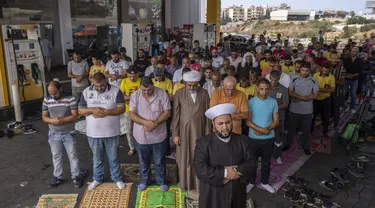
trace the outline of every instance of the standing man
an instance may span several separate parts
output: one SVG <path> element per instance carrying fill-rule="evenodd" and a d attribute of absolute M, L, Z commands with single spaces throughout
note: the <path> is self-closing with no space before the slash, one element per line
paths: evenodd
<path fill-rule="evenodd" d="M 57 186 L 64 182 L 62 174 L 63 170 L 62 159 L 63 161 L 63 145 L 65 148 L 69 159 L 72 178 L 75 188 L 80 188 L 82 185 L 82 181 L 80 174 L 79 162 L 76 147 L 76 141 L 74 137 L 74 122 L 78 116 L 76 98 L 69 96 L 65 96 L 63 93 L 59 82 L 51 81 L 48 86 L 48 93 L 51 94 L 44 99 L 42 107 L 42 118 L 45 123 L 49 124 L 48 142 L 49 142 L 51 149 L 54 169 L 53 174 L 53 179 L 49 185 L 52 188 Z"/>
<path fill-rule="evenodd" d="M 248 139 L 244 136 L 232 133 L 233 125 L 231 116 L 234 113 L 236 106 L 232 104 L 227 103 L 217 105 L 206 111 L 205 115 L 211 120 L 214 127 L 214 132 L 197 140 L 195 149 L 193 162 L 195 171 L 200 182 L 199 187 L 199 208 L 246 208 L 246 185 L 249 181 L 251 166 L 251 158 Z"/>
<path fill-rule="evenodd" d="M 194 151 L 197 139 L 211 133 L 211 124 L 208 119 L 204 116 L 204 112 L 208 110 L 210 99 L 206 90 L 199 87 L 199 82 L 201 78 L 201 74 L 196 71 L 191 71 L 184 74 L 183 78 L 186 87 L 176 92 L 175 96 L 173 98 L 173 110 L 172 131 L 173 141 L 177 146 L 177 151 L 176 149 L 177 156 L 176 160 L 178 165 L 179 173 L 179 185 L 182 190 L 187 190 L 189 197 L 195 200 L 198 200 L 198 190 L 199 184 L 194 171 L 193 162 Z"/>
<path fill-rule="evenodd" d="M 99 72 L 93 76 L 93 85 L 84 90 L 79 105 L 79 114 L 86 117 L 87 126 L 86 126 L 89 145 L 93 154 L 93 181 L 87 189 L 92 190 L 103 182 L 104 178 L 104 154 L 106 153 L 108 159 L 111 177 L 112 181 L 117 185 L 119 189 L 123 189 L 125 185 L 122 180 L 120 171 L 120 167 L 118 155 L 118 150 L 120 133 L 120 115 L 124 113 L 124 109 L 125 101 L 122 92 L 115 86 L 109 84 L 105 75 Z"/>
<path fill-rule="evenodd" d="M 278 71 L 280 71 L 281 75 L 279 81 L 280 84 L 287 88 L 289 87 L 290 81 L 291 80 L 289 75 L 283 72 L 281 67 L 280 65 L 277 65 L 273 66 L 273 67 L 271 72 L 275 70 Z M 271 73 L 267 74 L 265 78 L 270 81 L 270 74 Z"/>
<path fill-rule="evenodd" d="M 218 48 L 214 47 L 211 49 L 212 59 L 212 68 L 217 71 L 221 71 L 219 70 L 223 67 L 224 63 L 224 58 L 220 56 L 219 57 L 219 53 Z"/>
<path fill-rule="evenodd" d="M 139 76 L 142 77 L 145 75 L 146 68 L 150 66 L 151 64 L 151 62 L 146 58 L 145 51 L 143 49 L 139 49 L 138 54 L 138 59 L 134 61 L 134 67 L 138 69 L 139 73 Z"/>
<path fill-rule="evenodd" d="M 248 101 L 249 113 L 247 124 L 249 128 L 249 137 L 252 145 L 251 154 L 253 163 L 251 169 L 250 182 L 247 187 L 247 192 L 250 192 L 255 185 L 258 162 L 257 158 L 261 157 L 261 186 L 267 191 L 271 193 L 276 193 L 273 187 L 268 184 L 269 180 L 271 160 L 273 154 L 273 150 L 275 134 L 274 130 L 279 124 L 278 105 L 275 99 L 268 96 L 270 86 L 270 82 L 264 78 L 258 81 L 257 95 Z"/>
<path fill-rule="evenodd" d="M 213 93 L 216 89 L 224 87 L 223 86 L 223 82 L 222 84 L 221 76 L 220 72 L 216 71 L 212 73 L 211 78 L 210 80 L 206 82 L 203 86 L 203 89 L 207 90 L 209 97 L 211 98 Z"/>
<path fill-rule="evenodd" d="M 164 192 L 168 191 L 168 187 L 165 183 L 166 166 L 165 159 L 167 148 L 167 133 L 166 122 L 171 114 L 171 106 L 168 94 L 163 90 L 154 86 L 151 77 L 143 77 L 141 81 L 141 88 L 131 95 L 130 100 L 130 119 L 134 122 L 133 129 L 133 135 L 135 139 L 135 146 L 139 156 L 141 181 L 137 191 L 144 191 L 151 182 L 151 166 L 150 161 L 152 157 L 155 165 L 155 173 L 156 183 L 160 186 L 160 190 Z"/>
<path fill-rule="evenodd" d="M 139 71 L 135 69 L 137 68 L 131 67 L 130 67 L 128 71 L 128 77 L 122 80 L 120 87 L 120 89 L 123 93 L 126 105 L 125 116 L 126 119 L 129 119 L 129 131 L 126 135 L 128 143 L 130 149 L 128 153 L 129 156 L 131 156 L 135 153 L 134 140 L 132 132 L 132 125 L 133 125 L 130 119 L 129 112 L 129 103 L 131 94 L 137 91 L 140 87 L 141 78 L 139 78 Z"/>
<path fill-rule="evenodd" d="M 308 63 L 303 63 L 300 70 L 300 76 L 293 78 L 288 89 L 291 102 L 289 109 L 290 114 L 288 120 L 289 125 L 288 129 L 288 133 L 286 142 L 282 150 L 285 151 L 290 148 L 294 138 L 297 126 L 301 130 L 302 134 L 301 139 L 301 145 L 306 155 L 311 155 L 310 148 L 311 126 L 312 121 L 313 105 L 313 100 L 317 99 L 319 88 L 317 81 L 310 75 L 310 69 L 311 65 Z"/>
<path fill-rule="evenodd" d="M 108 71 L 109 83 L 119 88 L 122 80 L 126 77 L 126 73 L 129 68 L 129 66 L 128 62 L 122 59 L 120 59 L 120 53 L 117 51 L 113 51 L 111 54 L 111 59 L 113 60 L 108 61 L 106 65 L 106 70 Z"/>
<path fill-rule="evenodd" d="M 279 126 L 278 126 L 274 129 L 275 131 L 275 142 L 273 154 L 273 158 L 276 159 L 277 164 L 282 164 L 281 155 L 281 150 L 284 140 L 285 140 L 284 136 L 284 124 L 286 116 L 286 112 L 289 104 L 289 99 L 288 88 L 285 87 L 279 83 L 280 78 L 281 74 L 281 71 L 280 71 L 275 70 L 270 73 L 270 82 L 271 86 L 269 92 L 269 97 L 270 97 L 276 100 L 278 105 L 279 121 Z"/>
<path fill-rule="evenodd" d="M 71 78 L 72 90 L 72 96 L 76 98 L 78 102 L 80 98 L 82 93 L 88 85 L 87 76 L 88 78 L 89 72 L 89 68 L 88 63 L 84 60 L 81 59 L 81 55 L 77 52 L 73 52 L 73 60 L 68 63 L 68 77 Z"/>
<path fill-rule="evenodd" d="M 51 68 L 51 53 L 52 47 L 51 43 L 48 39 L 48 35 L 45 35 L 43 39 L 40 40 L 41 47 L 45 62 L 46 66 L 46 67 L 50 72 Z"/>
<path fill-rule="evenodd" d="M 230 76 L 224 79 L 224 87 L 218 89 L 213 92 L 210 102 L 210 106 L 212 107 L 219 104 L 227 103 L 231 103 L 235 105 L 236 107 L 235 112 L 232 116 L 233 122 L 233 132 L 237 134 L 241 134 L 242 132 L 242 119 L 246 119 L 248 116 L 248 110 L 247 103 L 248 99 L 246 95 L 242 92 L 236 89 L 236 86 L 237 82 L 235 78 L 231 76 Z"/>
<path fill-rule="evenodd" d="M 355 112 L 356 99 L 357 95 L 358 81 L 360 76 L 363 72 L 364 68 L 364 61 L 360 58 L 357 57 L 359 51 L 358 47 L 353 47 L 351 50 L 351 56 L 343 60 L 343 67 L 345 68 L 346 72 L 344 86 L 344 95 L 346 96 L 348 92 L 350 86 L 350 91 L 351 99 L 350 106 L 352 110 L 352 112 Z"/>
<path fill-rule="evenodd" d="M 313 118 L 311 128 L 311 132 L 314 129 L 316 117 L 319 113 L 322 120 L 323 129 L 323 133 L 324 137 L 328 138 L 328 131 L 329 123 L 331 108 L 331 95 L 335 90 L 335 77 L 330 73 L 331 65 L 329 62 L 325 62 L 322 67 L 321 72 L 314 74 L 314 79 L 318 82 L 319 90 L 317 98 L 313 102 Z"/>

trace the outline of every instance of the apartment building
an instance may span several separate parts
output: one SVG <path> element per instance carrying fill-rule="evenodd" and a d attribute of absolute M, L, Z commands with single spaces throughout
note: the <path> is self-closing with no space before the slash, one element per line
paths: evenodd
<path fill-rule="evenodd" d="M 269 16 L 270 12 L 275 11 L 282 9 L 290 9 L 290 7 L 286 4 L 282 4 L 278 6 L 270 6 L 266 5 L 260 6 L 255 6 L 253 5 L 249 7 L 245 8 L 241 5 L 242 6 L 238 6 L 234 5 L 228 8 L 224 8 L 222 11 L 222 16 L 224 17 L 229 16 L 233 22 L 262 19 L 266 16 Z"/>
<path fill-rule="evenodd" d="M 258 6 L 259 7 L 254 6 L 250 6 L 250 7 L 245 9 L 245 20 L 253 20 L 260 19 L 264 16 L 266 15 L 266 8 Z"/>
<path fill-rule="evenodd" d="M 225 8 L 223 9 L 222 14 L 225 18 L 225 16 L 229 16 L 233 22 L 245 21 L 245 9 L 241 6 L 231 6 L 233 7 Z"/>

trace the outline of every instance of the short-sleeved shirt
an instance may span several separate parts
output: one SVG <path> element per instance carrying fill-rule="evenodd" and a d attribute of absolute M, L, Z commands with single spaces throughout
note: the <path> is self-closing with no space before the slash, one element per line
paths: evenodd
<path fill-rule="evenodd" d="M 104 74 L 106 73 L 106 69 L 105 65 L 92 65 L 90 69 L 89 75 L 93 76 L 94 74 L 99 73 L 99 72 Z"/>
<path fill-rule="evenodd" d="M 260 62 L 259 66 L 260 64 L 260 68 L 263 72 L 263 70 L 271 68 L 270 67 L 269 62 L 265 60 L 260 61 Z"/>
<path fill-rule="evenodd" d="M 255 96 L 257 91 L 257 88 L 255 84 L 251 84 L 251 85 L 245 88 L 241 87 L 239 82 L 236 86 L 236 89 L 241 91 L 245 93 L 248 98 Z"/>
<path fill-rule="evenodd" d="M 177 70 L 176 70 L 173 76 L 173 81 L 174 83 L 179 82 L 182 80 L 182 70 L 184 69 L 181 68 Z"/>
<path fill-rule="evenodd" d="M 63 95 L 57 100 L 50 96 L 47 96 L 43 101 L 42 107 L 42 111 L 48 111 L 49 115 L 50 118 L 54 118 L 70 116 L 72 110 L 77 110 L 77 103 L 75 98 L 71 96 L 67 96 Z M 73 123 L 69 123 L 60 125 L 49 124 L 49 128 L 51 132 L 62 132 L 66 133 L 69 132 L 74 131 L 74 122 L 71 122 Z"/>
<path fill-rule="evenodd" d="M 272 124 L 273 122 L 273 114 L 278 112 L 278 105 L 275 99 L 272 98 L 268 96 L 266 99 L 262 100 L 260 99 L 256 96 L 249 100 L 248 103 L 249 112 L 251 112 L 252 116 L 252 122 L 256 125 L 261 128 L 266 128 Z M 254 130 L 251 128 L 249 128 L 249 137 L 255 139 L 270 139 L 275 137 L 275 135 L 274 130 L 272 130 L 266 135 L 256 135 Z"/>
<path fill-rule="evenodd" d="M 212 58 L 212 66 L 216 68 L 219 68 L 222 64 L 223 66 L 224 60 L 224 58 L 220 56 L 215 57 L 217 58 Z"/>
<path fill-rule="evenodd" d="M 165 91 L 166 91 L 169 96 L 173 95 L 173 85 L 171 80 L 167 78 L 164 78 L 164 81 L 156 81 L 156 80 L 154 77 L 152 80 L 155 87 L 157 87 Z"/>
<path fill-rule="evenodd" d="M 72 60 L 68 64 L 68 71 L 72 72 L 73 75 L 81 76 L 84 75 L 89 72 L 89 68 L 88 64 L 85 60 L 81 60 L 81 61 L 77 63 Z M 79 83 L 76 82 L 76 78 L 71 78 L 71 81 L 72 87 L 84 87 L 88 86 L 88 82 L 87 79 L 84 79 Z"/>
<path fill-rule="evenodd" d="M 248 99 L 246 95 L 246 94 L 236 89 L 232 97 L 227 97 L 225 93 L 224 88 L 217 88 L 213 93 L 211 97 L 210 103 L 210 107 L 212 107 L 219 104 L 229 103 L 233 104 L 237 107 L 236 108 L 234 113 L 241 113 L 248 112 Z M 243 133 L 242 132 L 242 121 L 238 120 L 234 120 L 233 123 L 233 132 L 239 134 Z"/>
<path fill-rule="evenodd" d="M 269 97 L 271 97 L 277 101 L 278 106 L 282 104 L 289 104 L 289 98 L 288 89 L 282 85 L 280 84 L 275 88 L 270 88 L 269 91 Z M 279 117 L 280 121 L 285 120 L 286 113 L 286 109 L 279 109 Z"/>
<path fill-rule="evenodd" d="M 335 88 L 335 78 L 332 74 L 328 74 L 328 76 L 324 77 L 323 78 L 320 74 L 320 72 L 316 73 L 314 75 L 315 80 L 318 82 L 319 88 L 320 89 L 331 88 Z M 317 96 L 316 100 L 323 100 L 331 96 L 331 93 L 328 93 L 318 92 L 318 98 Z"/>
<path fill-rule="evenodd" d="M 294 69 L 294 65 L 293 64 L 289 66 L 288 66 L 284 64 L 282 64 L 281 69 L 282 67 L 282 72 L 284 72 L 284 73 L 289 75 Z"/>
<path fill-rule="evenodd" d="M 291 79 L 289 75 L 283 72 L 281 72 L 281 77 L 280 75 L 279 83 L 285 87 L 288 88 L 290 83 Z M 269 80 L 270 82 L 270 74 L 267 74 L 265 78 Z"/>
<path fill-rule="evenodd" d="M 133 82 L 128 78 L 126 78 L 122 80 L 120 87 L 120 89 L 125 96 L 131 96 L 131 94 L 138 90 L 140 87 L 141 78 L 139 78 L 134 82 Z M 129 112 L 129 106 L 128 102 L 125 106 L 126 108 L 125 112 Z"/>
<path fill-rule="evenodd" d="M 153 96 L 152 100 L 148 101 L 143 95 L 140 89 L 133 93 L 132 94 L 130 100 L 130 111 L 135 113 L 141 117 L 146 120 L 154 120 L 158 118 L 162 114 L 166 111 L 171 109 L 171 105 L 168 94 L 163 90 L 159 88 L 155 87 L 154 89 Z M 133 135 L 136 140 L 138 144 L 154 144 L 159 143 L 165 140 L 167 136 L 166 122 L 162 123 L 151 132 L 146 132 L 143 126 L 135 122 L 133 124 Z"/>
<path fill-rule="evenodd" d="M 113 75 L 113 74 L 117 75 L 121 75 L 125 74 L 127 69 L 129 69 L 129 67 L 128 62 L 122 59 L 121 59 L 116 63 L 112 60 L 108 61 L 106 65 L 106 69 L 108 72 L 108 74 Z M 109 83 L 113 85 L 114 85 L 119 88 L 121 83 L 122 79 L 117 79 L 119 80 L 109 80 Z"/>
<path fill-rule="evenodd" d="M 107 84 L 107 88 L 104 92 L 100 93 L 92 86 L 88 87 L 83 91 L 78 107 L 81 108 L 90 108 L 101 107 L 105 109 L 113 109 L 117 107 L 125 104 L 124 96 L 120 90 L 115 86 Z M 118 136 L 120 135 L 120 116 L 106 116 L 102 118 L 96 118 L 92 115 L 88 115 L 86 118 L 86 136 L 93 138 L 106 138 Z"/>
<path fill-rule="evenodd" d="M 318 92 L 319 91 L 319 87 L 317 82 L 314 78 L 310 76 L 307 78 L 303 78 L 300 76 L 291 80 L 289 88 L 294 90 L 294 93 L 300 96 L 310 96 L 314 93 Z M 292 99 L 289 110 L 290 112 L 298 114 L 312 114 L 313 112 L 313 101 L 311 100 L 306 102 L 302 101 L 298 101 L 298 103 L 296 100 Z"/>
<path fill-rule="evenodd" d="M 180 82 L 178 82 L 174 84 L 173 89 L 173 93 L 172 91 L 173 95 L 180 89 L 184 88 L 185 86 L 185 84 Z"/>

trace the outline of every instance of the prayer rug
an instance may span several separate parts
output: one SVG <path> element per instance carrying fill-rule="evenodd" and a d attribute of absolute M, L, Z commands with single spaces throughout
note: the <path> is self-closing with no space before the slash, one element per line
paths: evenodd
<path fill-rule="evenodd" d="M 80 204 L 80 208 L 128 208 L 132 183 L 127 183 L 125 189 L 119 190 L 116 184 L 112 183 L 104 183 L 97 186 L 94 190 L 90 191 L 87 188 L 83 196 Z"/>
<path fill-rule="evenodd" d="M 148 186 L 143 192 L 137 191 L 136 208 L 184 208 L 184 200 L 186 196 L 187 192 L 182 192 L 180 188 L 177 186 L 170 186 L 168 192 L 164 192 L 160 191 L 160 187 L 158 186 Z"/>
<path fill-rule="evenodd" d="M 328 138 L 325 138 L 322 132 L 322 128 L 321 125 L 319 125 L 315 127 L 313 133 L 312 131 L 311 146 L 311 150 L 315 152 L 323 153 L 327 154 L 331 154 L 332 150 L 332 136 L 334 133 L 333 131 L 329 131 L 328 136 Z"/>
<path fill-rule="evenodd" d="M 277 191 L 280 189 L 287 179 L 288 176 L 292 175 L 297 171 L 298 171 L 303 164 L 312 156 L 310 155 L 308 156 L 304 154 L 304 152 L 301 148 L 297 140 L 295 140 L 291 147 L 285 152 L 283 152 L 281 157 L 283 164 L 281 165 L 276 164 L 276 161 L 274 160 L 271 161 L 270 173 L 269 184 Z M 260 184 L 261 175 L 260 168 L 261 164 L 259 162 L 258 166 L 257 177 L 257 184 Z"/>
<path fill-rule="evenodd" d="M 125 182 L 139 182 L 140 178 L 140 168 L 139 164 L 120 164 L 121 170 L 122 175 Z M 178 178 L 177 165 L 175 164 L 166 164 L 166 180 L 167 184 L 176 184 L 178 183 L 177 178 Z M 151 168 L 151 172 L 152 180 L 155 181 L 155 173 L 154 166 L 152 163 Z"/>
<path fill-rule="evenodd" d="M 36 208 L 74 208 L 77 201 L 77 198 L 78 194 L 45 194 L 40 197 L 37 206 L 36 204 Z"/>

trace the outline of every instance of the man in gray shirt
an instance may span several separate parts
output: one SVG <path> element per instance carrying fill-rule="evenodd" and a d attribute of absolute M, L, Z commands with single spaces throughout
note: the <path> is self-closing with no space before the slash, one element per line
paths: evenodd
<path fill-rule="evenodd" d="M 60 84 L 55 81 L 51 81 L 48 86 L 48 91 L 50 95 L 45 98 L 44 99 L 42 107 L 42 118 L 45 123 L 49 124 L 49 128 L 48 141 L 50 145 L 53 159 L 54 170 L 53 173 L 54 176 L 52 182 L 49 183 L 50 187 L 55 187 L 64 182 L 62 175 L 63 169 L 62 160 L 63 152 L 62 147 L 65 147 L 69 160 L 73 182 L 76 188 L 80 188 L 82 185 L 82 180 L 80 176 L 79 162 L 77 153 L 76 152 L 76 141 L 74 137 L 74 122 L 78 115 L 76 99 L 70 96 L 65 96 L 62 91 Z"/>
<path fill-rule="evenodd" d="M 81 60 L 81 56 L 79 53 L 75 52 L 73 54 L 73 60 L 68 63 L 68 75 L 71 79 L 72 89 L 72 93 L 73 97 L 75 97 L 77 101 L 78 102 L 84 89 L 88 86 L 88 82 L 87 78 L 89 74 L 89 68 L 88 64 L 85 60 Z"/>
<path fill-rule="evenodd" d="M 284 134 L 284 124 L 286 115 L 286 111 L 288 107 L 289 103 L 289 100 L 288 89 L 279 83 L 279 82 L 282 72 L 278 70 L 273 70 L 270 74 L 269 78 L 270 78 L 271 87 L 269 91 L 269 96 L 273 98 L 277 101 L 278 105 L 279 113 L 279 124 L 280 125 L 275 128 L 275 143 L 273 155 L 274 159 L 276 159 L 277 164 L 282 164 L 282 161 L 280 157 L 281 155 L 281 150 L 284 139 L 285 141 Z"/>
<path fill-rule="evenodd" d="M 311 155 L 310 146 L 311 128 L 313 108 L 313 102 L 317 97 L 319 89 L 318 82 L 310 75 L 310 71 L 311 65 L 308 63 L 303 63 L 300 70 L 300 76 L 296 77 L 292 79 L 288 90 L 290 98 L 292 99 L 289 109 L 290 112 L 288 120 L 289 123 L 287 140 L 285 145 L 282 150 L 285 151 L 289 148 L 293 141 L 294 135 L 298 126 L 302 132 L 301 141 L 301 145 L 306 155 Z"/>

